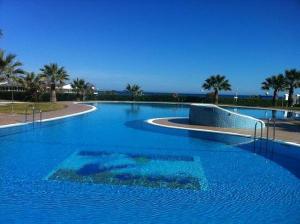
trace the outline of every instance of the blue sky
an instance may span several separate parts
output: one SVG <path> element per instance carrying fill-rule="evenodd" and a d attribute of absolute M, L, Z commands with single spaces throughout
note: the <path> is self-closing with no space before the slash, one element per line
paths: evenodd
<path fill-rule="evenodd" d="M 0 0 L 0 26 L 4 33 L 4 37 L 0 41 L 0 47 L 9 52 L 16 53 L 27 71 L 37 71 L 46 63 L 55 62 L 65 66 L 73 78 L 80 77 L 96 84 L 98 88 L 107 90 L 112 89 L 121 90 L 125 88 L 126 83 L 138 83 L 145 91 L 179 92 L 200 93 L 201 85 L 207 76 L 219 73 L 227 76 L 232 84 L 234 90 L 238 89 L 239 94 L 256 94 L 261 93 L 260 84 L 266 76 L 279 73 L 288 68 L 295 68 L 300 69 L 300 0 L 284 0 L 218 1 L 184 0 L 180 1 L 172 0 L 111 0 L 102 1 L 91 0 Z"/>

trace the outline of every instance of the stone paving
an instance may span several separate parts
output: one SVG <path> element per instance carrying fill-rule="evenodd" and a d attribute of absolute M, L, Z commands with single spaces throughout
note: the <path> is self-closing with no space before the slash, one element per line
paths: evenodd
<path fill-rule="evenodd" d="M 59 102 L 62 104 L 66 105 L 66 107 L 60 110 L 45 112 L 42 113 L 42 119 L 46 119 L 69 115 L 77 113 L 86 111 L 91 109 L 91 106 L 84 104 L 75 104 L 72 102 Z M 25 122 L 25 115 L 19 114 L 1 114 L 0 112 L 0 125 L 5 125 Z M 40 115 L 36 113 L 35 120 L 39 120 L 40 119 Z M 28 121 L 32 121 L 32 115 L 28 115 Z"/>
<path fill-rule="evenodd" d="M 216 131 L 223 132 L 240 134 L 254 136 L 254 130 L 248 129 L 239 129 L 227 128 L 223 128 L 208 126 L 194 125 L 190 124 L 188 118 L 184 119 L 185 118 L 173 118 L 169 119 L 168 118 L 164 119 L 159 119 L 152 121 L 155 123 L 161 125 L 165 125 L 173 127 L 185 128 L 189 128 L 203 130 Z M 300 121 L 284 120 L 277 120 L 276 122 L 275 137 L 277 140 L 281 140 L 295 143 L 300 144 Z M 271 122 L 269 130 L 269 138 L 273 138 L 273 125 Z M 263 137 L 266 137 L 267 133 L 267 128 L 264 128 L 263 133 Z M 257 130 L 257 136 L 261 135 L 260 134 L 260 130 Z M 266 126 L 268 126 L 267 122 L 265 119 Z"/>

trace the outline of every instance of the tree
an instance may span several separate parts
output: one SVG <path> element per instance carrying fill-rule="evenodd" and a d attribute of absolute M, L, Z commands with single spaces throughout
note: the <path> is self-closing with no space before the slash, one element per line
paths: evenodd
<path fill-rule="evenodd" d="M 136 84 L 130 85 L 131 84 L 127 84 L 126 89 L 130 95 L 131 96 L 131 100 L 135 100 L 136 98 L 137 97 L 142 95 L 143 93 L 142 89 L 141 88 L 141 87 Z"/>
<path fill-rule="evenodd" d="M 85 97 L 88 96 L 93 96 L 95 91 L 95 89 L 94 85 L 88 82 L 87 82 L 85 86 L 84 91 L 83 100 L 85 100 Z"/>
<path fill-rule="evenodd" d="M 69 80 L 69 76 L 66 71 L 64 67 L 60 67 L 55 63 L 51 63 L 48 65 L 44 65 L 44 67 L 40 69 L 42 73 L 42 77 L 46 79 L 47 86 L 50 88 L 50 102 L 55 102 L 57 101 L 56 94 L 56 88 L 61 86 L 64 85 L 65 81 L 68 80 Z"/>
<path fill-rule="evenodd" d="M 6 56 L 4 50 L 0 50 L 0 81 L 6 81 L 12 88 L 11 94 L 12 106 L 12 112 L 13 112 L 14 92 L 15 83 L 17 82 L 20 76 L 21 75 L 25 73 L 23 69 L 21 68 L 22 64 L 22 63 L 16 60 L 16 55 L 12 54 L 7 54 Z"/>
<path fill-rule="evenodd" d="M 23 86 L 26 92 L 26 96 L 27 95 L 34 101 L 38 101 L 39 97 L 39 93 L 40 94 L 45 90 L 44 79 L 41 75 L 38 75 L 33 72 L 29 73 L 26 73 L 23 77 L 19 79 L 19 83 Z"/>
<path fill-rule="evenodd" d="M 219 92 L 223 90 L 225 91 L 229 91 L 231 90 L 231 86 L 229 82 L 230 81 L 225 78 L 227 77 L 217 74 L 219 75 L 212 76 L 205 80 L 205 83 L 201 87 L 207 90 L 213 90 L 213 96 L 215 105 L 216 104 L 218 104 Z"/>
<path fill-rule="evenodd" d="M 74 80 L 73 79 L 73 83 L 71 83 L 71 86 L 75 92 L 77 96 L 77 99 L 81 98 L 81 100 L 85 100 L 85 96 L 88 95 L 93 94 L 94 92 L 93 86 L 92 84 L 87 82 L 83 79 L 78 79 L 78 78 Z"/>
<path fill-rule="evenodd" d="M 285 72 L 285 76 L 288 92 L 289 96 L 288 97 L 288 105 L 289 107 L 293 105 L 293 101 L 294 89 L 300 87 L 300 71 L 297 71 L 296 69 L 292 69 L 290 70 L 286 70 Z"/>
<path fill-rule="evenodd" d="M 273 89 L 272 105 L 274 106 L 276 105 L 276 101 L 278 93 L 278 92 L 283 91 L 286 89 L 286 83 L 284 75 L 280 74 L 278 75 L 271 76 L 267 78 L 266 78 L 264 82 L 262 82 L 262 87 L 260 87 L 264 90 L 268 90 Z"/>
<path fill-rule="evenodd" d="M 22 68 L 21 70 L 22 63 L 18 61 L 16 61 L 16 55 L 12 54 L 5 55 L 5 52 L 2 50 L 0 50 L 0 80 L 7 80 L 5 81 L 12 79 L 16 76 L 22 74 L 24 74 L 24 70 Z"/>
<path fill-rule="evenodd" d="M 84 89 L 86 84 L 85 81 L 86 80 L 80 79 L 76 78 L 78 79 L 73 80 L 73 83 L 71 83 L 71 87 L 73 88 L 73 91 L 75 91 L 77 98 L 77 100 L 80 100 L 80 96 L 81 97 L 83 101 Z"/>

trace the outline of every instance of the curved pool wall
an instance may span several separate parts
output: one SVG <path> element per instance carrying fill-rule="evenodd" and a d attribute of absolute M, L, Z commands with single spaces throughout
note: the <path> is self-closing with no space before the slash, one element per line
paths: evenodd
<path fill-rule="evenodd" d="M 255 154 L 263 157 L 281 166 L 288 170 L 300 179 L 300 167 L 299 163 L 300 159 L 300 145 L 292 145 L 284 142 L 274 141 L 269 141 L 265 139 L 255 140 L 248 136 L 237 135 L 233 134 L 214 132 L 184 128 L 172 127 L 168 127 L 164 125 L 159 125 L 150 121 L 154 119 L 149 119 L 143 125 L 141 121 L 137 121 L 127 122 L 128 127 L 155 132 L 159 132 L 168 135 L 172 135 L 190 138 L 206 140 L 223 143 L 227 145 L 230 145 Z"/>
<path fill-rule="evenodd" d="M 254 118 L 250 116 L 239 114 L 212 104 L 191 104 L 189 114 L 189 120 L 191 124 L 219 127 L 226 128 L 234 128 L 249 129 L 253 129 L 256 123 L 261 122 L 265 128 L 264 122 L 258 119 Z M 259 128 L 262 126 L 258 125 L 257 127 Z"/>

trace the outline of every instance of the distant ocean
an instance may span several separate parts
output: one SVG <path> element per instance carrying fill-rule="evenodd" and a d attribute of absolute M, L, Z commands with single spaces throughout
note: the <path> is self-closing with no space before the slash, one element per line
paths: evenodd
<path fill-rule="evenodd" d="M 238 98 L 242 99 L 255 97 L 259 97 L 263 99 L 272 99 L 272 96 L 261 95 L 257 95 L 251 94 L 253 95 L 248 94 L 250 95 L 238 95 Z M 187 93 L 176 93 L 177 94 L 180 96 L 187 96 L 200 97 L 204 97 L 208 94 L 203 94 Z M 170 95 L 174 94 L 174 93 L 156 92 L 143 92 L 143 94 L 147 96 L 154 95 Z M 235 95 L 233 94 L 221 94 L 218 96 L 225 98 L 234 98 Z M 125 91 L 113 91 L 116 93 L 122 95 L 126 95 L 129 94 Z"/>
<path fill-rule="evenodd" d="M 238 98 L 244 98 L 259 97 L 265 99 L 272 99 L 272 96 L 260 95 L 238 95 Z M 208 95 L 206 94 L 200 94 L 184 93 L 176 93 L 180 96 L 187 96 L 204 97 Z M 169 95 L 174 93 L 163 93 L 155 92 L 157 93 L 151 92 L 144 92 L 144 95 Z M 232 94 L 221 94 L 218 96 L 225 98 L 233 98 L 236 96 Z"/>

